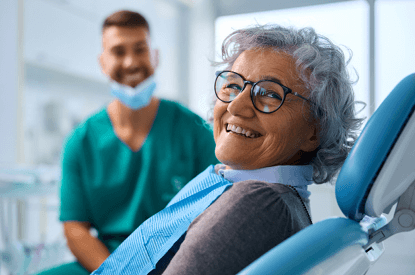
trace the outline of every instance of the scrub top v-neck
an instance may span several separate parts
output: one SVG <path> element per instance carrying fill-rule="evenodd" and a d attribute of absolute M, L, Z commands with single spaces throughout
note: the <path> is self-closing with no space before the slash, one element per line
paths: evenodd
<path fill-rule="evenodd" d="M 152 123 L 151 124 L 148 131 L 143 139 L 143 140 L 137 149 L 133 148 L 122 139 L 117 133 L 114 127 L 113 121 L 112 121 L 108 111 L 108 109 L 106 109 L 106 113 L 108 117 L 108 119 L 112 127 L 111 127 L 115 136 L 119 139 L 121 143 L 122 143 L 127 147 L 134 153 L 140 151 L 147 138 L 150 134 L 152 130 L 154 125 L 158 125 L 158 122 L 157 124 L 155 123 L 158 116 L 158 113 L 160 105 L 160 100 L 157 104 L 155 112 Z"/>

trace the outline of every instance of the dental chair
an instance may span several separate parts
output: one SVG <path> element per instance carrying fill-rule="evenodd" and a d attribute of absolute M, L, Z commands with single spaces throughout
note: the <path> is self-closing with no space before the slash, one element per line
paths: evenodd
<path fill-rule="evenodd" d="M 369 119 L 344 164 L 337 179 L 335 190 L 337 202 L 346 218 L 339 217 L 326 219 L 310 226 L 299 232 L 272 249 L 237 274 L 287 274 L 291 275 L 302 274 L 334 274 L 338 275 L 345 274 L 355 275 L 366 274 L 369 269 L 378 259 L 384 251 L 383 240 L 401 232 L 413 230 L 415 225 L 415 74 L 411 74 L 402 80 L 393 90 Z M 389 213 L 394 205 L 396 206 L 393 218 L 388 222 L 382 214 Z"/>

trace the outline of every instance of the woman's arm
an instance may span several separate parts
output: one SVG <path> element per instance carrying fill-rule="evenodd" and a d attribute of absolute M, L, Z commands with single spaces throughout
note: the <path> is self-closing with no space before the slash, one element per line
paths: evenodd
<path fill-rule="evenodd" d="M 93 236 L 92 236 L 90 232 L 91 224 L 86 222 L 69 221 L 71 222 L 64 222 L 64 233 L 66 237 L 69 248 L 77 259 L 79 263 L 83 266 L 90 272 L 96 270 L 106 259 L 110 254 L 109 250 L 107 248 L 100 240 Z"/>

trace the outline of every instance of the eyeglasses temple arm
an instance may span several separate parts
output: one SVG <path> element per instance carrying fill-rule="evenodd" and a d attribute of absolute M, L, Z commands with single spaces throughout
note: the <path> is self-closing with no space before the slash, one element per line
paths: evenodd
<path fill-rule="evenodd" d="M 299 93 L 295 92 L 291 92 L 292 94 L 305 100 L 311 102 L 310 100 L 300 95 Z"/>

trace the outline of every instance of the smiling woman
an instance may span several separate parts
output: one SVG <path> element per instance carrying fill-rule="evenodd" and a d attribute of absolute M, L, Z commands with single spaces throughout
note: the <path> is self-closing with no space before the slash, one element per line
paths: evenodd
<path fill-rule="evenodd" d="M 258 106 L 258 101 L 253 99 L 253 89 L 248 89 L 247 87 L 229 103 L 218 101 L 214 109 L 214 133 L 216 145 L 215 153 L 218 159 L 232 169 L 251 170 L 279 165 L 285 165 L 308 164 L 306 160 L 302 158 L 303 154 L 314 151 L 319 145 L 319 139 L 317 135 L 317 126 L 313 121 L 308 104 L 304 104 L 302 99 L 289 94 L 286 100 L 282 101 L 286 97 L 284 93 L 275 100 L 277 104 L 269 104 L 265 106 L 275 106 L 275 111 L 270 113 L 259 112 L 254 108 Z M 252 49 L 243 52 L 236 60 L 232 67 L 232 71 L 236 72 L 245 78 L 254 81 L 263 81 L 253 86 L 249 84 L 253 88 L 263 83 L 265 79 L 276 79 L 285 87 L 293 87 L 297 93 L 305 97 L 308 95 L 295 69 L 295 64 L 293 58 L 287 54 L 269 49 Z M 283 87 L 278 85 L 264 85 L 268 94 L 262 97 L 268 96 L 272 91 L 278 95 L 278 89 L 270 90 L 274 87 Z M 250 135 L 242 135 L 238 134 L 238 128 L 246 131 Z M 284 103 L 283 107 L 279 108 Z"/>
<path fill-rule="evenodd" d="M 93 274 L 235 274 L 272 248 L 312 223 L 308 210 L 310 193 L 306 187 L 312 183 L 329 182 L 341 166 L 356 138 L 356 132 L 362 121 L 355 118 L 354 96 L 342 51 L 325 37 L 319 35 L 311 28 L 297 30 L 278 26 L 258 26 L 253 28 L 237 30 L 226 39 L 223 45 L 223 63 L 227 65 L 226 71 L 218 72 L 214 87 L 217 98 L 214 109 L 214 135 L 216 144 L 215 155 L 221 163 L 209 167 L 186 185 L 170 202 L 167 207 L 143 223 Z"/>
<path fill-rule="evenodd" d="M 229 35 L 225 40 L 222 47 L 222 62 L 218 62 L 217 65 L 226 65 L 226 69 L 232 69 L 235 65 L 240 66 L 241 62 L 246 62 L 246 56 L 250 52 L 256 52 L 257 59 L 262 60 L 251 64 L 245 64 L 245 71 L 260 71 L 262 78 L 267 77 L 266 73 L 272 72 L 280 81 L 284 80 L 290 89 L 309 100 L 298 103 L 302 106 L 301 111 L 307 120 L 317 128 L 316 136 L 319 141 L 319 145 L 313 152 L 303 151 L 303 165 L 306 158 L 313 167 L 313 179 L 315 183 L 329 182 L 339 169 L 345 159 L 357 136 L 356 131 L 361 127 L 362 119 L 355 118 L 355 104 L 352 84 L 347 71 L 346 66 L 350 60 L 346 61 L 341 49 L 324 36 L 316 34 L 313 28 L 294 29 L 271 25 L 238 30 Z M 282 112 L 281 116 L 290 115 L 294 110 L 285 104 L 276 113 Z M 299 101 L 291 95 L 287 95 L 285 101 Z M 301 123 L 298 128 L 303 130 Z M 308 112 L 302 108 L 309 108 Z M 266 66 L 259 68 L 254 66 Z"/>

